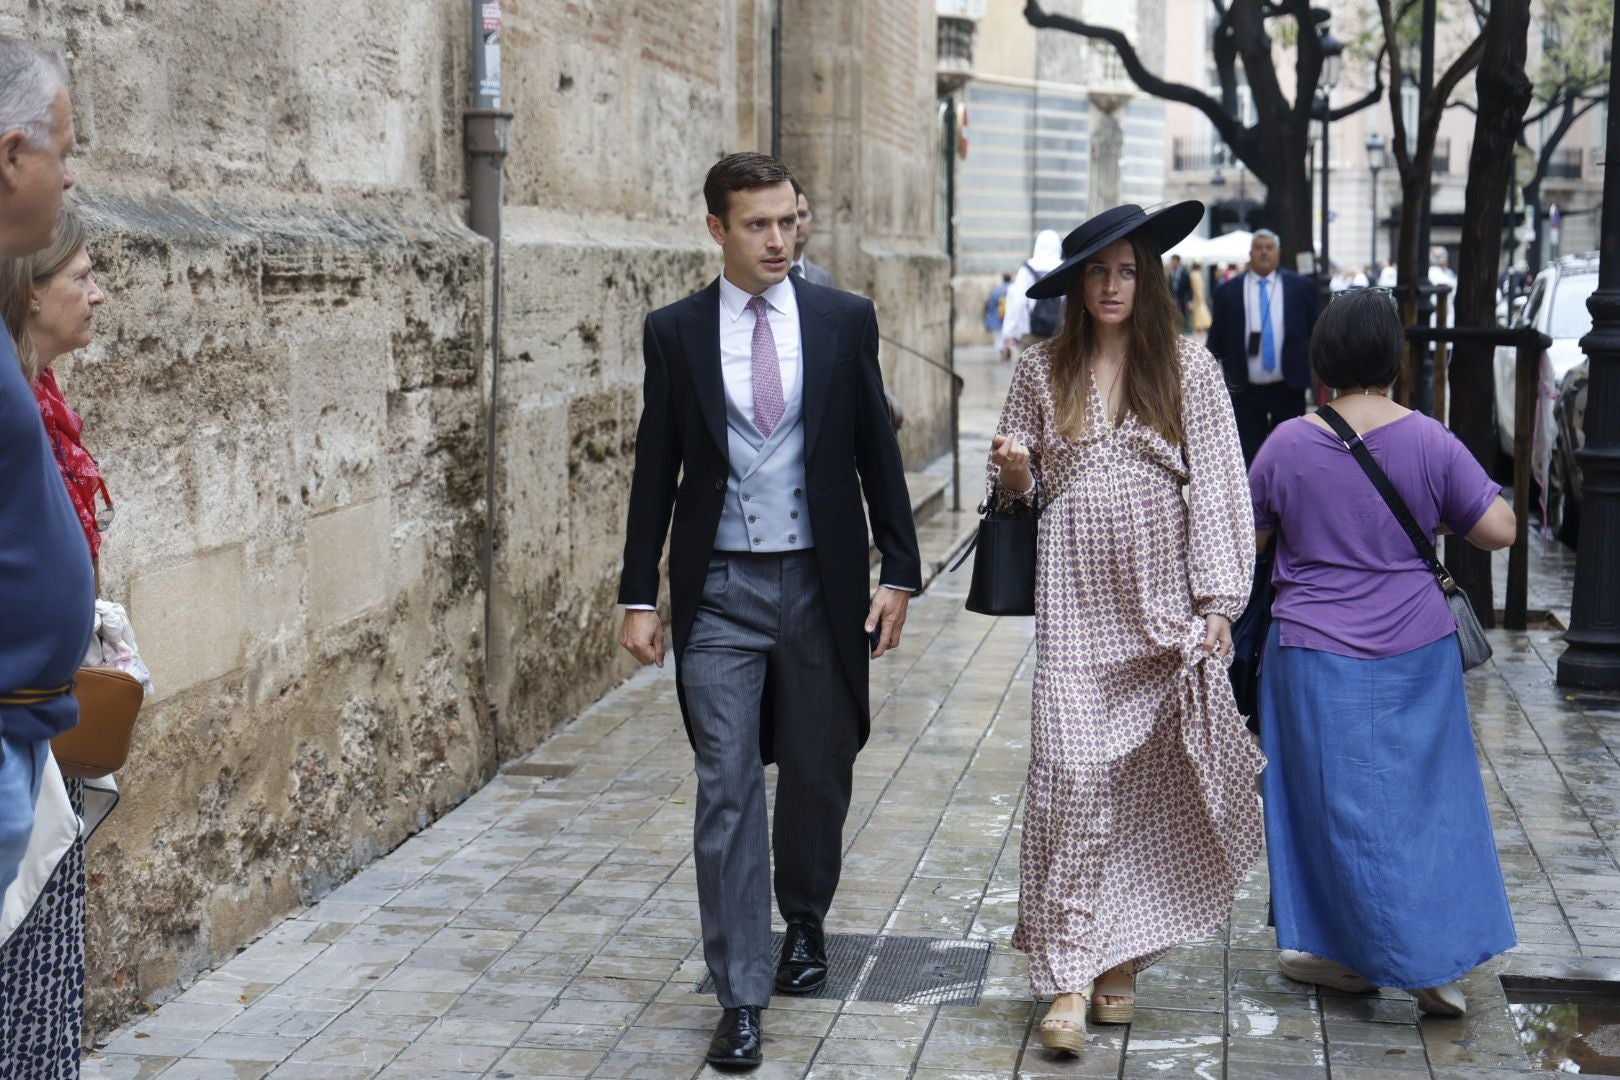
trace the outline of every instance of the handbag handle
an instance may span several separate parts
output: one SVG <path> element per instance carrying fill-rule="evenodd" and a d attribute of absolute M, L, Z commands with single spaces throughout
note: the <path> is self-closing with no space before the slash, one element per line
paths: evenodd
<path fill-rule="evenodd" d="M 1434 547 L 1413 518 L 1406 504 L 1367 449 L 1360 435 L 1328 404 L 1317 409 L 1317 415 L 1326 421 L 1340 440 L 1355 458 L 1394 515 L 1444 592 L 1449 596 L 1457 587 L 1455 581 L 1438 558 Z"/>

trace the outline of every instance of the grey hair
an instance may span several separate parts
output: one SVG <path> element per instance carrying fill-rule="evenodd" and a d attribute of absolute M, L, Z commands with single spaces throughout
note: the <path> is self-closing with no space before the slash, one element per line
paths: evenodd
<path fill-rule="evenodd" d="M 1429 262 L 1431 266 L 1447 266 L 1449 262 L 1449 256 L 1446 248 L 1441 245 L 1435 245 L 1431 247 L 1429 254 Z"/>
<path fill-rule="evenodd" d="M 49 147 L 51 129 L 51 109 L 58 92 L 68 85 L 68 71 L 60 54 L 12 37 L 0 35 L 0 134 L 15 130 L 21 131 L 27 144 L 35 150 Z"/>
<path fill-rule="evenodd" d="M 1263 228 L 1252 233 L 1252 239 L 1270 239 L 1277 242 L 1280 247 L 1280 238 L 1277 233 L 1270 229 Z"/>

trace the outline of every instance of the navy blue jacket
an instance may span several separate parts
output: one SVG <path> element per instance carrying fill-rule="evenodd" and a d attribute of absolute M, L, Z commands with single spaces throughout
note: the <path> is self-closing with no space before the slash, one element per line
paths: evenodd
<path fill-rule="evenodd" d="M 93 629 L 95 594 L 89 548 L 45 432 L 35 397 L 24 378 L 9 334 L 0 326 L 0 694 L 52 688 L 70 683 L 85 655 Z M 31 706 L 0 705 L 0 733 L 10 739 L 43 740 L 77 724 L 78 714 L 75 699 L 69 695 Z"/>
<path fill-rule="evenodd" d="M 1283 300 L 1284 338 L 1280 360 L 1284 382 L 1291 388 L 1303 390 L 1313 385 L 1308 348 L 1310 335 L 1320 311 L 1317 289 L 1310 280 L 1285 269 L 1278 269 Z M 1240 275 L 1216 288 L 1213 299 L 1211 325 L 1205 345 L 1221 362 L 1229 388 L 1236 392 L 1249 386 L 1246 320 L 1244 302 L 1244 275 Z"/>

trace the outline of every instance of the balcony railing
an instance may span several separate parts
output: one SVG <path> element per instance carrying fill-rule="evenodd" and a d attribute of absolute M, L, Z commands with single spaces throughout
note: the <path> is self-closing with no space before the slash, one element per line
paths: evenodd
<path fill-rule="evenodd" d="M 1550 179 L 1580 179 L 1583 174 L 1583 164 L 1584 154 L 1582 148 L 1568 148 L 1555 150 L 1548 163 L 1545 176 Z"/>
<path fill-rule="evenodd" d="M 1172 171 L 1182 172 L 1191 171 L 1207 171 L 1218 165 L 1227 164 L 1226 149 L 1224 144 L 1188 136 L 1177 136 L 1172 139 Z"/>
<path fill-rule="evenodd" d="M 936 73 L 937 91 L 943 93 L 950 92 L 966 82 L 973 75 L 973 51 L 976 26 L 974 20 L 941 15 L 937 20 Z"/>
<path fill-rule="evenodd" d="M 1431 171 L 1435 174 L 1449 174 L 1451 170 L 1452 139 L 1448 137 L 1438 137 L 1435 141 L 1435 145 Z"/>

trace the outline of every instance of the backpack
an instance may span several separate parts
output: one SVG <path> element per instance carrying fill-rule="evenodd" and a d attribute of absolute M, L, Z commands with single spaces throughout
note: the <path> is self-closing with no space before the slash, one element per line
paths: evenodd
<path fill-rule="evenodd" d="M 1049 338 L 1055 335 L 1061 327 L 1063 315 L 1063 300 L 1060 296 L 1035 300 L 1031 304 L 1029 320 L 1030 333 L 1035 336 Z M 1025 265 L 1037 282 L 1044 276 L 1027 263 Z"/>

